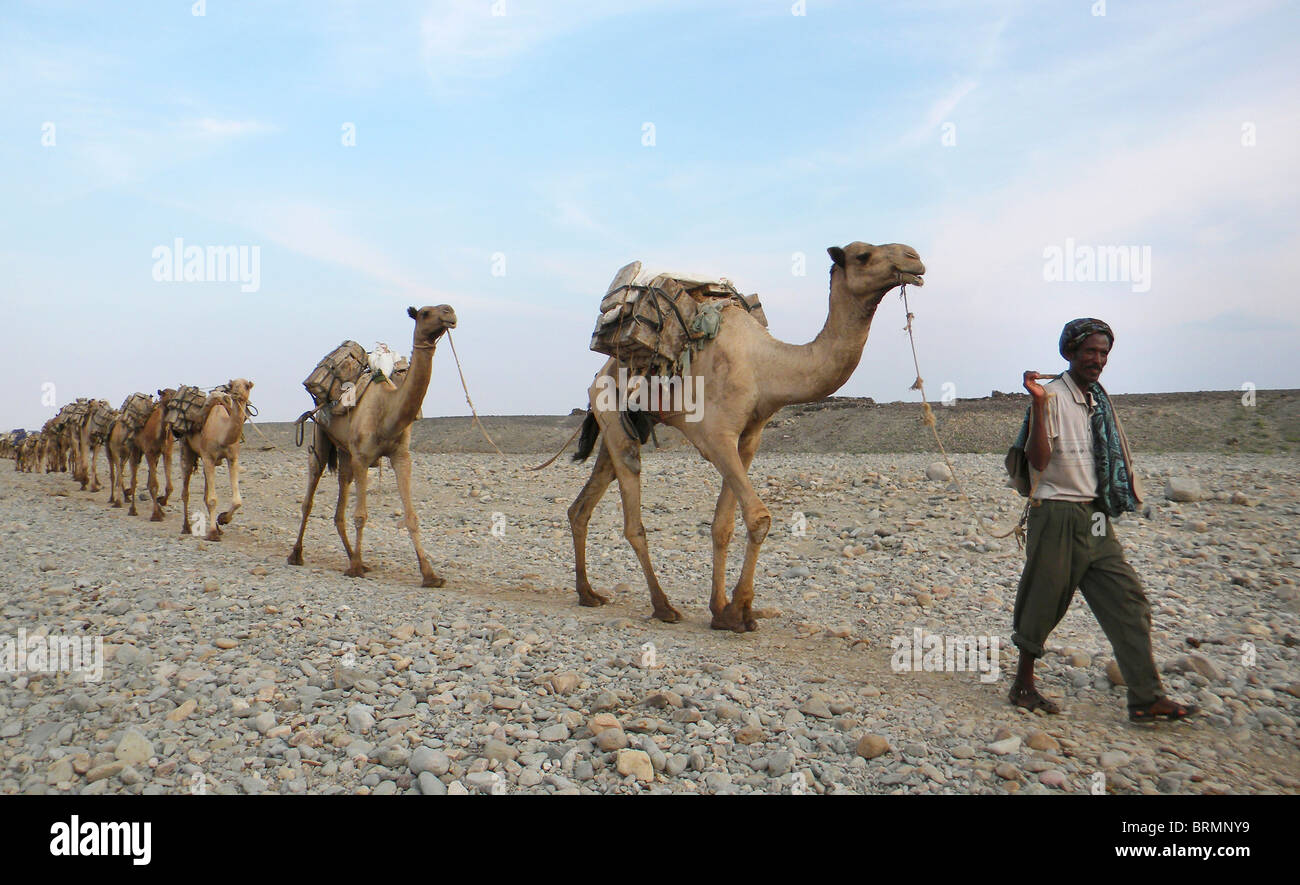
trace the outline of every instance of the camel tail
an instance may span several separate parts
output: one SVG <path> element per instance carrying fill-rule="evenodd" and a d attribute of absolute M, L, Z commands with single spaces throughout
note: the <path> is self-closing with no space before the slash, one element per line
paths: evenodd
<path fill-rule="evenodd" d="M 600 429 L 593 412 L 589 410 L 582 425 L 576 452 L 572 457 L 572 461 L 580 463 L 585 461 L 593 451 L 599 435 Z"/>

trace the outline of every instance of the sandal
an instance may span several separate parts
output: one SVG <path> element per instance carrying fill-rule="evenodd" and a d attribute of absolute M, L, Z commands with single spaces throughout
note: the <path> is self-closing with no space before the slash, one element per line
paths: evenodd
<path fill-rule="evenodd" d="M 1040 709 L 1051 715 L 1059 714 L 1062 710 L 1058 705 L 1044 697 L 1033 687 L 1023 687 L 1017 684 L 1013 684 L 1009 696 L 1009 700 L 1012 705 L 1024 708 L 1032 712 Z"/>
<path fill-rule="evenodd" d="M 1159 721 L 1176 721 L 1184 719 L 1199 712 L 1199 707 L 1191 704 L 1182 704 L 1170 701 L 1166 698 L 1160 698 L 1150 704 L 1129 707 L 1129 718 L 1132 723 L 1153 723 Z M 1154 708 L 1163 701 L 1169 703 L 1171 709 L 1156 711 Z"/>

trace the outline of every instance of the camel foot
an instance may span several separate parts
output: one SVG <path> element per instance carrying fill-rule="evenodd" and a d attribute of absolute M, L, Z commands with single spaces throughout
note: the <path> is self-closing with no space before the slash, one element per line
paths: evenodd
<path fill-rule="evenodd" d="M 731 630 L 738 633 L 751 632 L 758 629 L 757 621 L 751 617 L 747 619 L 735 614 L 731 609 L 725 609 L 718 613 L 714 614 L 710 625 L 713 630 Z"/>
<path fill-rule="evenodd" d="M 227 525 L 232 521 L 233 515 L 233 511 L 226 511 L 219 514 L 217 518 L 217 525 Z"/>
<path fill-rule="evenodd" d="M 121 502 L 113 501 L 111 503 L 111 507 L 120 509 L 123 506 Z"/>
<path fill-rule="evenodd" d="M 436 574 L 431 574 L 424 577 L 421 586 L 425 588 L 440 588 L 444 586 L 446 582 L 444 578 Z"/>
<path fill-rule="evenodd" d="M 363 565 L 352 565 L 344 572 L 345 576 L 354 578 L 363 577 L 365 573 L 368 569 Z"/>
<path fill-rule="evenodd" d="M 189 535 L 192 533 L 190 524 L 187 522 L 185 522 L 182 527 L 181 531 L 181 535 Z"/>
<path fill-rule="evenodd" d="M 164 518 L 162 513 L 156 511 L 151 514 L 150 521 L 155 522 L 161 522 Z"/>
<path fill-rule="evenodd" d="M 209 531 L 205 537 L 209 541 L 220 541 L 222 537 L 220 530 L 214 528 Z"/>
<path fill-rule="evenodd" d="M 584 588 L 579 587 L 577 591 L 579 598 L 580 605 L 588 607 L 597 607 L 605 605 L 609 602 L 609 598 L 593 591 L 590 587 Z"/>
<path fill-rule="evenodd" d="M 287 564 L 300 566 L 304 564 L 301 548 L 294 548 L 291 552 L 287 559 Z"/>
<path fill-rule="evenodd" d="M 160 506 L 164 507 L 167 505 L 168 495 L 165 495 L 160 498 L 156 498 L 156 503 Z"/>
<path fill-rule="evenodd" d="M 670 605 L 668 605 L 662 608 L 656 607 L 653 613 L 653 617 L 667 623 L 676 623 L 682 620 L 682 614 Z"/>

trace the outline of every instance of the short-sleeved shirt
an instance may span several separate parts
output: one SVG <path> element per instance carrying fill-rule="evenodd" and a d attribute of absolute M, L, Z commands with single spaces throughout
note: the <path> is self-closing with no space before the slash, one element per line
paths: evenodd
<path fill-rule="evenodd" d="M 1090 414 L 1095 405 L 1092 394 L 1080 390 L 1068 372 L 1042 386 L 1048 395 L 1046 425 L 1051 451 L 1050 463 L 1042 473 L 1029 466 L 1034 499 L 1080 502 L 1091 502 L 1097 497 L 1097 481 Z"/>

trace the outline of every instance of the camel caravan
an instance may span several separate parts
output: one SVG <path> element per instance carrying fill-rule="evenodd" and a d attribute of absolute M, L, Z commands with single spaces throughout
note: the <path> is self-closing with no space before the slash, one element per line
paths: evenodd
<path fill-rule="evenodd" d="M 729 281 L 644 271 L 638 261 L 619 270 L 603 298 L 590 349 L 608 357 L 592 383 L 573 461 L 582 462 L 595 453 L 591 474 L 567 511 L 574 549 L 575 589 L 580 605 L 601 606 L 609 599 L 594 591 L 587 572 L 586 539 L 592 513 L 612 482 L 618 482 L 626 536 L 645 575 L 654 618 L 670 623 L 682 620 L 656 579 L 641 517 L 640 450 L 660 424 L 679 430 L 722 477 L 712 525 L 711 627 L 739 632 L 755 631 L 754 578 L 759 554 L 772 518 L 747 476 L 766 424 L 785 405 L 820 401 L 845 385 L 860 361 L 877 307 L 888 292 L 901 285 L 923 286 L 924 264 L 911 246 L 856 243 L 830 249 L 829 310 L 821 332 L 809 344 L 790 345 L 771 336 L 758 296 L 741 294 Z M 179 444 L 183 534 L 199 533 L 216 542 L 240 508 L 239 455 L 253 383 L 241 377 L 210 391 L 184 386 L 130 395 L 116 411 L 103 400 L 80 399 L 65 406 L 36 433 L 13 432 L 0 440 L 0 455 L 14 458 L 17 471 L 70 474 L 83 490 L 100 491 L 97 452 L 107 452 L 110 505 L 136 511 L 137 474 L 141 458 L 147 460 L 151 521 L 163 521 L 172 490 L 172 450 Z M 444 587 L 421 543 L 418 517 L 412 503 L 410 438 L 431 380 L 433 356 L 440 338 L 457 324 L 455 310 L 442 304 L 406 311 L 415 324 L 409 363 L 381 346 L 371 353 L 349 340 L 325 356 L 303 383 L 315 405 L 297 419 L 299 445 L 307 443 L 306 483 L 299 530 L 287 564 L 303 566 L 303 541 L 318 485 L 325 472 L 337 474 L 338 488 L 333 521 L 348 560 L 345 575 L 359 579 L 370 570 L 363 558 L 369 469 L 386 457 L 393 471 L 424 588 Z M 746 531 L 744 559 L 729 599 L 726 590 L 726 562 L 738 506 Z M 204 511 L 190 517 L 189 481 L 200 463 L 204 478 Z M 230 507 L 218 513 L 215 470 L 229 464 Z M 348 496 L 355 483 L 352 538 L 347 529 Z M 160 462 L 166 479 L 161 494 L 157 480 Z"/>
<path fill-rule="evenodd" d="M 62 407 L 37 433 L 12 432 L 8 437 L 22 440 L 0 451 L 15 459 L 15 469 L 20 472 L 70 473 L 83 491 L 102 491 L 97 458 L 101 449 L 105 451 L 109 477 L 109 504 L 115 508 L 129 502 L 129 514 L 135 516 L 138 468 L 142 457 L 149 462 L 148 494 L 153 504 L 151 520 L 160 522 L 173 487 L 171 461 L 174 439 L 180 439 L 186 510 L 182 533 L 189 533 L 188 504 L 188 480 L 200 458 L 205 466 L 205 498 L 212 520 L 208 540 L 219 540 L 218 520 L 226 523 L 239 505 L 237 481 L 237 458 L 252 382 L 237 378 L 205 395 L 196 388 L 180 388 L 199 395 L 188 400 L 186 409 L 172 409 L 176 389 L 159 390 L 156 398 L 140 392 L 130 394 L 117 410 L 106 401 L 81 398 Z M 232 510 L 217 516 L 213 469 L 221 460 L 230 460 L 233 492 Z M 163 495 L 158 493 L 157 470 L 160 460 L 167 479 Z M 130 463 L 130 483 L 127 489 L 126 466 Z"/>

